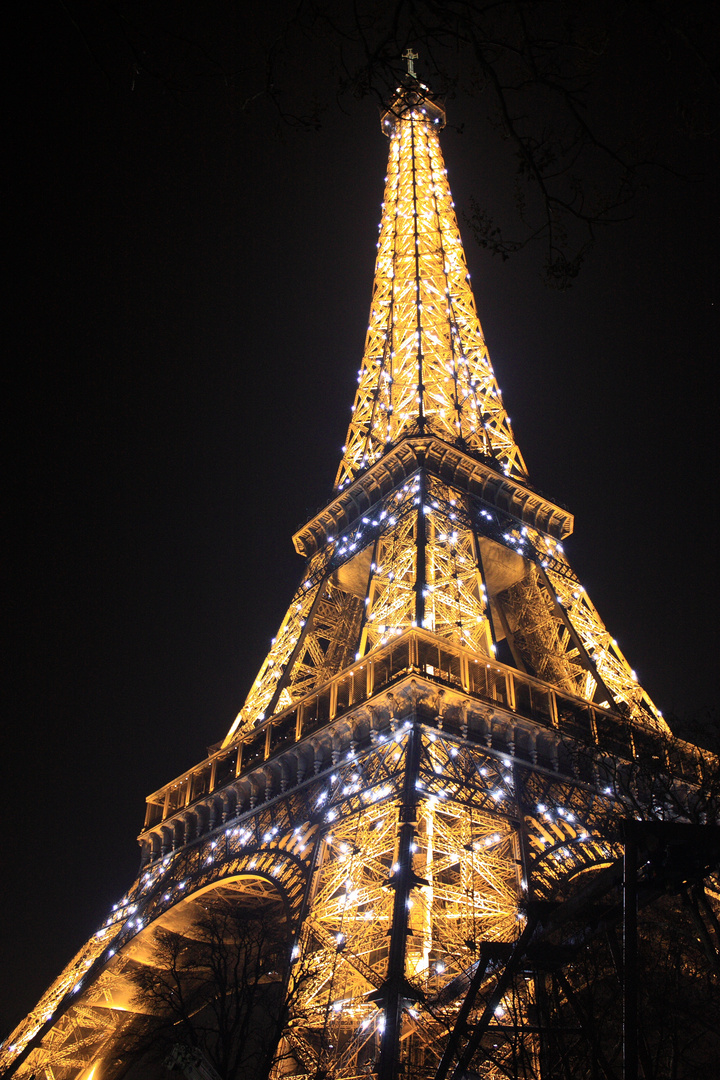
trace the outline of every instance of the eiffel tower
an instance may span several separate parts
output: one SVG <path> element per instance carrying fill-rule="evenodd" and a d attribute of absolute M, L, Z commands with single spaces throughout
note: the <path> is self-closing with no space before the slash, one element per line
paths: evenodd
<path fill-rule="evenodd" d="M 695 888 L 698 934 L 717 951 L 716 893 L 702 885 L 718 859 L 709 790 L 718 770 L 711 756 L 673 738 L 566 560 L 562 542 L 573 530 L 573 516 L 532 487 L 497 385 L 480 326 L 438 137 L 446 119 L 443 106 L 416 77 L 409 54 L 409 71 L 381 119 L 389 157 L 368 331 L 351 420 L 331 499 L 293 538 L 306 569 L 267 656 L 228 735 L 204 760 L 148 797 L 138 878 L 0 1051 L 5 1076 L 83 1080 L 166 1074 L 125 1069 L 116 1049 L 144 1011 L 138 1000 L 136 971 L 159 969 L 158 934 L 191 941 L 208 905 L 270 914 L 282 934 L 282 956 L 264 976 L 287 1006 L 264 1070 L 242 1075 L 303 1078 L 502 1077 L 637 1076 L 637 1058 L 651 1051 L 637 1038 L 636 911 L 668 888 Z M 189 1076 L 217 1076 L 203 1052 L 177 1045 L 173 1065 Z M 584 965 L 599 939 L 608 940 L 615 973 L 598 968 L 595 1000 Z M 625 1012 L 623 1041 L 607 1034 L 621 998 Z"/>

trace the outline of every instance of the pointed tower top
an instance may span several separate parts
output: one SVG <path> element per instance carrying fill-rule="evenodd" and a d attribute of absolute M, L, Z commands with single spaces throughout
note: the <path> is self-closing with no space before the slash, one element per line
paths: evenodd
<path fill-rule="evenodd" d="M 419 115 L 415 118 L 422 118 L 439 130 L 445 126 L 446 120 L 445 108 L 431 92 L 428 87 L 417 79 L 410 60 L 408 73 L 403 79 L 388 107 L 381 117 L 381 126 L 384 134 L 389 137 L 395 132 L 398 121 L 413 119 L 413 110 Z"/>
<path fill-rule="evenodd" d="M 445 109 L 411 72 L 402 81 L 381 120 L 382 131 L 391 139 L 369 324 L 352 417 L 335 484 L 340 491 L 408 436 L 432 436 L 480 459 L 499 473 L 525 483 L 526 473 L 493 372 L 478 318 L 438 135 L 445 122 Z"/>

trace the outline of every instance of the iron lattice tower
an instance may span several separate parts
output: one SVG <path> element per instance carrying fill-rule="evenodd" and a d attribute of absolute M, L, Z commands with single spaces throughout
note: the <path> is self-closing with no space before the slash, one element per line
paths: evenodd
<path fill-rule="evenodd" d="M 616 1076 L 621 1048 L 594 1028 L 579 958 L 598 934 L 600 903 L 608 934 L 613 930 L 624 857 L 626 889 L 663 889 L 646 834 L 621 837 L 617 824 L 628 817 L 708 825 L 710 757 L 674 739 L 604 625 L 565 557 L 561 541 L 572 532 L 572 516 L 533 490 L 502 401 L 480 327 L 438 138 L 445 112 L 425 87 L 409 74 L 381 121 L 389 157 L 369 325 L 352 417 L 332 499 L 293 539 L 307 567 L 261 670 L 225 740 L 204 761 L 148 797 L 140 877 L 1 1050 L 7 1075 L 99 1080 L 120 1074 L 111 1050 L 139 1013 L 132 972 L 154 964 L 158 928 L 189 934 L 208 895 L 251 910 L 276 903 L 284 925 L 286 962 L 273 974 L 289 1003 L 272 1075 L 308 1078 L 492 1077 Z M 700 883 L 713 865 L 706 843 L 703 856 L 676 873 L 678 888 Z M 701 923 L 712 940 L 714 894 L 702 889 Z M 627 921 L 624 1004 L 631 1009 L 633 998 Z M 626 1022 L 625 1070 L 632 1076 L 633 1036 Z"/>

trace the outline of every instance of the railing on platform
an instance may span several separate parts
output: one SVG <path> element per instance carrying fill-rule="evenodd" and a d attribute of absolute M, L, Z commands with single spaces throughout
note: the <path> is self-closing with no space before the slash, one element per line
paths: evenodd
<path fill-rule="evenodd" d="M 634 756 L 633 733 L 637 727 L 611 711 L 568 694 L 490 657 L 484 657 L 422 630 L 411 629 L 377 649 L 331 679 L 301 701 L 279 713 L 229 747 L 217 751 L 187 773 L 148 797 L 145 829 L 151 829 L 301 741 L 407 676 L 416 673 L 441 688 L 455 689 L 487 705 L 496 706 L 506 716 L 522 718 L 576 740 L 594 743 L 605 751 L 625 758 Z"/>

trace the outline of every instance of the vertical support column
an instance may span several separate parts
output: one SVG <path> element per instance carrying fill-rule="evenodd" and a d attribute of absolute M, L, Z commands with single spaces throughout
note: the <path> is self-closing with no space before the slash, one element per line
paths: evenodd
<path fill-rule="evenodd" d="M 411 670 L 417 670 L 419 665 L 419 659 L 418 640 L 417 635 L 412 631 L 408 639 L 409 653 L 409 666 Z"/>
<path fill-rule="evenodd" d="M 415 592 L 415 624 L 420 628 L 424 628 L 425 610 L 426 564 L 427 530 L 424 510 L 426 495 L 426 478 L 423 470 L 421 469 L 419 487 L 419 505 L 417 509 L 416 528 L 417 533 L 416 540 L 416 569 Z"/>
<path fill-rule="evenodd" d="M 516 706 L 515 681 L 511 671 L 509 669 L 505 674 L 507 701 L 508 707 L 515 712 Z"/>
<path fill-rule="evenodd" d="M 523 772 L 515 761 L 512 766 L 513 772 L 513 780 L 517 810 L 517 827 L 516 831 L 520 857 L 519 864 L 521 869 L 522 879 L 525 883 L 525 898 L 529 903 L 536 899 L 534 893 L 534 881 L 532 873 L 532 861 L 528 836 L 527 821 L 529 814 L 529 809 L 526 797 Z"/>
<path fill-rule="evenodd" d="M 466 694 L 470 692 L 470 682 L 469 661 L 467 656 L 464 652 L 460 654 L 460 679 L 462 688 Z"/>
<path fill-rule="evenodd" d="M 410 891 L 420 882 L 414 873 L 412 846 L 416 830 L 417 808 L 417 791 L 416 784 L 419 772 L 421 736 L 414 722 L 408 734 L 402 801 L 400 809 L 400 825 L 398 838 L 397 869 L 390 883 L 394 893 L 387 978 L 380 994 L 385 1006 L 385 1027 L 381 1047 L 377 1074 L 378 1080 L 398 1080 L 399 1062 L 403 998 L 408 996 L 409 987 L 405 978 L 405 965 Z"/>
<path fill-rule="evenodd" d="M 146 800 L 145 814 L 144 819 L 144 828 L 148 828 L 152 823 L 152 811 L 155 804 L 150 803 L 150 801 Z"/>
<path fill-rule="evenodd" d="M 517 809 L 516 830 L 516 840 L 519 850 L 519 862 L 521 877 L 519 894 L 526 904 L 526 911 L 531 912 L 533 903 L 536 899 L 527 821 L 530 814 L 530 807 L 526 796 L 525 779 L 528 773 L 513 762 L 513 779 Z M 535 999 L 537 1031 L 534 1038 L 535 1050 L 541 1080 L 550 1080 L 549 1055 L 549 1041 L 550 1035 L 548 1008 L 547 975 L 535 967 L 532 971 L 532 977 Z M 524 881 L 525 889 L 521 889 Z"/>
<path fill-rule="evenodd" d="M 554 691 L 551 688 L 548 692 L 549 713 L 552 726 L 559 729 L 559 717 L 557 703 L 557 697 Z"/>
<path fill-rule="evenodd" d="M 637 995 L 638 991 L 637 978 L 637 841 L 633 822 L 628 820 L 624 824 L 623 896 L 623 1080 L 638 1080 L 638 1014 Z"/>
<path fill-rule="evenodd" d="M 418 423 L 420 434 L 425 434 L 424 381 L 422 336 L 423 332 L 422 319 L 422 299 L 420 290 L 421 280 L 419 242 L 417 205 L 418 205 L 416 166 L 416 149 L 415 124 L 411 117 L 410 122 L 411 152 L 411 165 L 414 235 L 415 284 L 417 350 L 417 369 Z"/>

